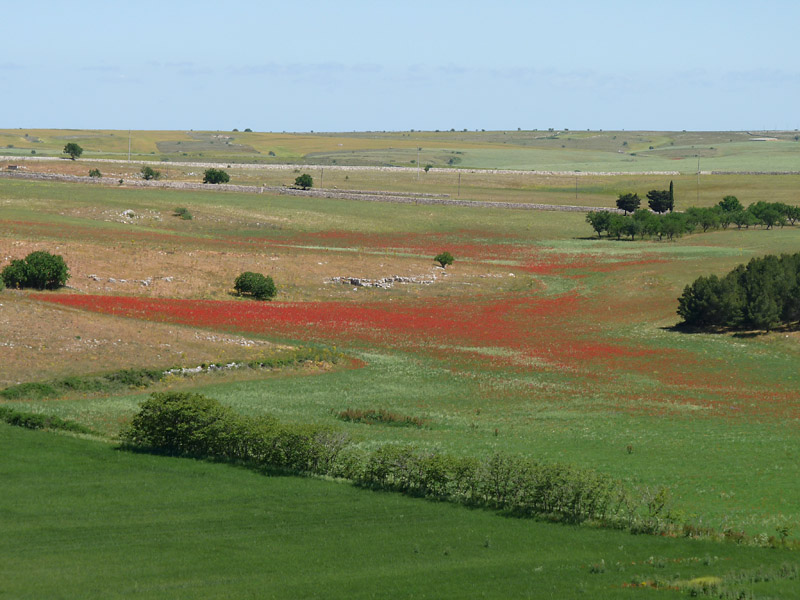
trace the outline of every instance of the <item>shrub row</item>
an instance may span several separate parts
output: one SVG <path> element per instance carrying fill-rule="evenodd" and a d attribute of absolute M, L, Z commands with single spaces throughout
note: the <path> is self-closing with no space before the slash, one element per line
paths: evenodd
<path fill-rule="evenodd" d="M 74 391 L 89 393 L 111 392 L 127 388 L 138 388 L 147 387 L 153 383 L 161 380 L 164 376 L 164 371 L 157 369 L 127 369 L 101 375 L 79 376 L 72 376 L 41 382 L 28 382 L 8 387 L 0 391 L 0 397 L 10 400 L 23 399 L 40 399 L 55 398 Z"/>
<path fill-rule="evenodd" d="M 800 252 L 790 255 L 769 255 L 759 258 L 754 258 L 746 265 L 740 265 L 722 278 L 713 275 L 699 278 L 685 288 L 679 300 L 678 314 L 683 318 L 686 325 L 701 328 L 752 328 L 769 330 L 779 325 L 788 325 L 800 320 Z"/>
<path fill-rule="evenodd" d="M 368 424 L 380 424 L 392 426 L 409 427 L 416 427 L 421 428 L 425 426 L 426 421 L 418 417 L 397 414 L 383 409 L 367 409 L 365 410 L 349 408 L 338 413 L 337 417 L 343 421 Z"/>
<path fill-rule="evenodd" d="M 52 429 L 63 430 L 78 433 L 93 434 L 93 430 L 73 421 L 65 420 L 55 416 L 24 412 L 5 407 L 0 406 L 0 420 L 12 425 L 32 429 Z"/>
<path fill-rule="evenodd" d="M 241 416 L 216 401 L 194 393 L 156 393 L 144 402 L 122 437 L 125 446 L 177 455 L 240 462 L 263 469 L 278 469 L 343 478 L 362 486 L 501 510 L 520 516 L 544 516 L 573 523 L 591 520 L 608 524 L 631 526 L 646 519 L 649 524 L 662 517 L 663 502 L 647 514 L 641 513 L 632 496 L 620 482 L 593 471 L 560 464 L 544 464 L 534 460 L 497 453 L 486 459 L 453 456 L 438 452 L 418 450 L 412 446 L 386 445 L 369 450 L 356 444 L 345 434 L 328 427 L 286 425 L 269 416 L 253 417 Z"/>

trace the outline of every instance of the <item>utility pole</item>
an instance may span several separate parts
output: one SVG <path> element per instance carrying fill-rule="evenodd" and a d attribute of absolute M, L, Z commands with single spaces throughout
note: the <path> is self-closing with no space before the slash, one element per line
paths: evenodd
<path fill-rule="evenodd" d="M 696 185 L 697 193 L 697 204 L 699 207 L 699 196 L 700 176 L 700 160 L 698 157 L 697 166 L 697 187 Z"/>
<path fill-rule="evenodd" d="M 577 202 L 578 196 L 578 176 L 576 173 L 575 180 L 575 198 Z"/>
<path fill-rule="evenodd" d="M 129 164 L 131 160 L 131 130 L 129 130 L 129 144 L 128 159 Z"/>
<path fill-rule="evenodd" d="M 324 180 L 324 167 L 321 167 L 320 187 L 321 188 L 323 188 Z"/>
<path fill-rule="evenodd" d="M 418 147 L 417 156 L 417 181 L 419 181 L 420 175 L 420 153 L 421 149 L 422 148 Z"/>
<path fill-rule="evenodd" d="M 460 190 L 461 176 L 461 172 L 459 169 L 458 174 L 458 187 L 457 196 L 460 197 Z"/>

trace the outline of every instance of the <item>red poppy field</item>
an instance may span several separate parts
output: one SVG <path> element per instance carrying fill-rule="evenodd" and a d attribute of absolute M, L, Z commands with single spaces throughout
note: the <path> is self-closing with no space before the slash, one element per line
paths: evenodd
<path fill-rule="evenodd" d="M 800 462 L 798 456 L 800 340 L 796 331 L 736 335 L 688 334 L 675 331 L 677 296 L 697 275 L 725 272 L 751 256 L 794 248 L 796 230 L 723 232 L 669 242 L 617 242 L 593 238 L 583 214 L 378 205 L 368 203 L 205 194 L 195 201 L 190 194 L 90 189 L 81 197 L 58 185 L 40 189 L 17 184 L 5 197 L 14 214 L 0 215 L 0 259 L 46 248 L 62 252 L 71 268 L 70 289 L 40 293 L 3 291 L 37 332 L 36 344 L 26 343 L 23 329 L 8 330 L 3 351 L 13 354 L 16 373 L 4 374 L 6 382 L 29 380 L 39 369 L 43 379 L 72 368 L 89 373 L 105 347 L 134 348 L 136 366 L 161 365 L 167 360 L 212 360 L 213 342 L 191 350 L 186 340 L 236 336 L 266 342 L 333 346 L 354 358 L 349 364 L 303 377 L 272 373 L 259 380 L 222 376 L 173 384 L 202 390 L 242 410 L 275 412 L 290 421 L 327 423 L 371 440 L 403 441 L 473 454 L 498 449 L 597 468 L 640 486 L 668 486 L 677 508 L 705 523 L 769 533 L 781 524 L 800 528 Z M 69 397 L 36 406 L 94 424 L 125 421 L 134 411 L 142 395 L 130 394 L 114 399 Z M 86 341 L 85 316 L 98 314 L 119 324 L 109 342 L 54 366 L 53 339 Z M 424 420 L 429 426 L 418 430 L 340 423 L 333 413 L 347 409 L 384 409 Z M 233 297 L 232 278 L 245 269 L 273 275 L 280 291 L 272 303 Z M 334 277 L 378 278 L 391 275 L 420 278 L 433 283 L 399 283 L 387 290 L 332 283 Z M 196 220 L 186 223 L 170 217 L 177 201 L 191 208 Z M 445 249 L 457 258 L 452 266 L 440 270 L 431 258 Z M 142 217 L 131 223 L 113 217 L 126 206 Z M 48 332 L 47 316 L 59 310 L 58 331 Z M 40 205 L 28 207 L 35 191 Z M 122 350 L 108 360 L 124 361 Z"/>

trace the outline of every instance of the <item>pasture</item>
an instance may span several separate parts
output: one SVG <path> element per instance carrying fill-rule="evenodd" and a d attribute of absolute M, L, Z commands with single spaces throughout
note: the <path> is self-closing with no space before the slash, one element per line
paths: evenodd
<path fill-rule="evenodd" d="M 285 163 L 319 165 L 426 166 L 452 168 L 609 172 L 616 173 L 656 171 L 695 173 L 699 165 L 703 171 L 800 171 L 800 134 L 796 131 L 716 132 L 582 131 L 557 130 L 541 131 L 441 131 L 309 133 L 222 131 L 22 130 L 0 130 L 1 153 L 12 156 L 60 156 L 65 143 L 74 142 L 84 148 L 83 158 L 126 159 L 129 153 L 133 159 L 165 162 L 190 161 L 273 164 Z"/>
<path fill-rule="evenodd" d="M 191 366 L 210 361 L 246 360 L 294 346 L 332 347 L 350 357 L 340 363 L 172 378 L 149 389 L 110 394 L 69 393 L 57 399 L 3 401 L 9 407 L 74 419 L 112 441 L 150 391 L 196 390 L 248 414 L 272 414 L 287 422 L 326 424 L 347 432 L 366 446 L 400 441 L 462 455 L 484 455 L 495 450 L 598 469 L 639 490 L 669 488 L 671 512 L 682 522 L 765 540 L 784 527 L 796 538 L 800 527 L 798 446 L 800 335 L 796 330 L 746 334 L 687 334 L 675 330 L 677 297 L 697 276 L 723 273 L 757 255 L 797 251 L 800 227 L 719 231 L 661 242 L 596 240 L 582 213 L 373 203 L 351 200 L 24 181 L 0 178 L 0 266 L 37 248 L 62 254 L 73 273 L 67 288 L 55 293 L 0 292 L 0 322 L 4 359 L 0 386 L 135 367 Z M 221 538 L 239 560 L 245 554 L 273 556 L 287 564 L 319 543 L 313 577 L 283 567 L 255 576 L 262 562 L 239 562 L 244 594 L 261 584 L 277 585 L 275 596 L 305 595 L 338 581 L 342 596 L 358 597 L 393 589 L 410 594 L 422 568 L 436 576 L 444 597 L 472 590 L 494 597 L 587 594 L 593 597 L 624 597 L 644 593 L 625 586 L 634 570 L 648 580 L 678 564 L 681 579 L 797 560 L 791 553 L 719 543 L 664 539 L 511 519 L 318 481 L 262 477 L 225 466 L 113 452 L 104 444 L 3 428 L 1 439 L 37 461 L 30 474 L 14 471 L 17 493 L 24 495 L 24 478 L 45 471 L 50 447 L 61 446 L 63 469 L 84 452 L 115 475 L 108 485 L 131 486 L 118 462 L 157 491 L 166 472 L 175 477 L 168 518 L 186 525 L 195 561 L 173 572 L 140 563 L 142 576 L 125 578 L 112 560 L 107 568 L 121 595 L 142 581 L 156 581 L 148 595 L 214 596 L 228 580 L 233 558 L 217 572 L 206 572 Z M 678 207 L 712 205 L 730 193 L 746 204 L 762 199 L 797 204 L 797 176 L 702 175 L 660 175 L 570 176 L 472 173 L 451 171 L 352 171 L 324 168 L 325 187 L 439 193 L 467 199 L 611 206 L 618 192 L 664 188 L 674 178 Z M 246 269 L 271 275 L 279 287 L 275 302 L 258 303 L 233 296 L 233 278 Z M 425 421 L 422 428 L 344 422 L 336 414 L 347 409 L 383 409 Z M 232 183 L 289 182 L 294 172 L 233 168 Z M 282 554 L 272 540 L 246 537 L 268 527 L 268 518 L 299 540 Z M 334 282 L 333 277 L 377 279 L 396 275 L 416 279 L 384 289 Z M 485 527 L 498 528 L 504 555 L 485 559 Z M 92 560 L 91 542 L 113 518 L 96 522 L 74 561 Z M 324 558 L 337 537 L 348 539 L 347 566 Z M 448 132 L 461 144 L 502 144 L 498 136 Z M 681 561 L 708 556 L 722 557 L 716 569 L 686 568 Z M 250 498 L 221 515 L 203 510 L 234 497 Z M 454 265 L 441 270 L 431 258 L 444 249 L 456 256 Z M 551 559 L 554 571 L 539 583 L 536 556 Z M 377 556 L 381 575 L 373 580 L 358 565 Z M 43 546 L 26 554 L 27 568 L 47 561 Z M 173 179 L 189 178 L 189 168 L 162 164 Z M 289 497 L 309 502 L 293 516 L 285 509 Z M 188 207 L 195 219 L 186 222 L 172 215 L 176 206 Z M 786 598 L 786 580 L 762 592 Z M 59 161 L 59 165 L 86 171 L 90 161 Z M 649 556 L 663 556 L 665 567 L 642 566 Z M 630 140 L 634 145 L 670 142 L 646 136 Z M 204 498 L 185 499 L 200 478 Z M 97 510 L 113 516 L 128 510 L 117 505 Z M 603 559 L 605 573 L 590 573 L 589 565 Z M 329 152 L 339 137 L 318 136 Z M 352 503 L 363 509 L 363 521 L 353 522 Z M 366 135 L 353 136 L 348 143 L 377 143 Z M 108 535 L 125 541 L 135 526 Z M 178 554 L 183 550 L 158 539 L 162 550 Z M 425 527 L 405 528 L 397 513 Z M 116 565 L 125 565 L 127 552 L 116 550 Z M 65 545 L 78 538 L 68 530 L 60 535 Z M 625 558 L 632 545 L 644 558 Z M 630 559 L 637 567 L 609 568 Z M 327 522 L 314 503 L 327 506 Z M 457 566 L 446 562 L 463 550 Z M 62 571 L 82 571 L 76 561 Z M 418 561 L 417 546 L 429 559 Z"/>

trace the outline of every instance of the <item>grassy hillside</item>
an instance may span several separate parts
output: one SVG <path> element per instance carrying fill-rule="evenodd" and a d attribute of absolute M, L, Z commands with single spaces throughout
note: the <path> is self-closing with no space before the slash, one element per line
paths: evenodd
<path fill-rule="evenodd" d="M 662 580 L 673 585 L 701 577 L 724 577 L 737 569 L 769 574 L 783 562 L 796 560 L 792 553 L 693 541 L 662 539 L 504 518 L 491 513 L 361 490 L 343 484 L 290 477 L 262 475 L 224 465 L 122 452 L 102 443 L 19 429 L 0 424 L 1 474 L 5 483 L 0 509 L 6 516 L 0 525 L 0 550 L 3 578 L 0 594 L 10 598 L 264 598 L 464 598 L 560 598 L 584 595 L 595 598 L 629 598 L 637 593 L 630 584 Z M 773 597 L 786 597 L 797 581 L 776 578 L 772 581 L 735 586 Z M 664 588 L 660 598 L 686 597 L 686 593 Z"/>
<path fill-rule="evenodd" d="M 493 169 L 617 172 L 660 171 L 694 173 L 699 165 L 704 171 L 800 171 L 800 135 L 796 132 L 674 132 L 578 131 L 422 132 L 292 133 L 175 131 L 46 130 L 0 130 L 0 148 L 5 155 L 60 156 L 65 143 L 76 142 L 84 148 L 84 158 L 127 158 L 129 150 L 133 158 L 161 161 L 213 161 L 235 163 L 299 163 L 331 165 L 417 166 L 424 166 Z"/>

